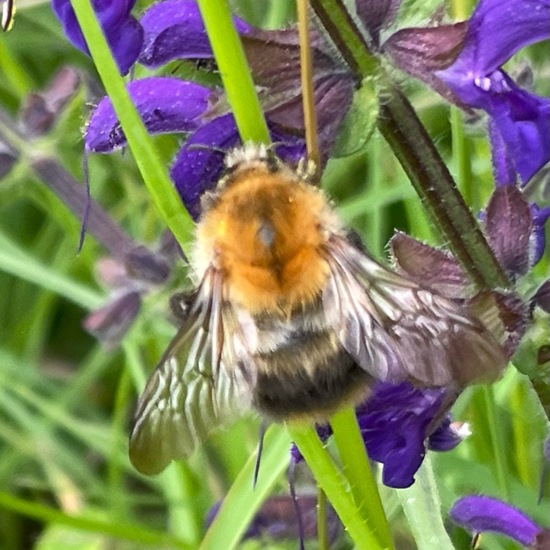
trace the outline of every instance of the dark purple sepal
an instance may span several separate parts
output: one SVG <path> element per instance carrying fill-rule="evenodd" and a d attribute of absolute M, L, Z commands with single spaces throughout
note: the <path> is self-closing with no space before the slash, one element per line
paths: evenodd
<path fill-rule="evenodd" d="M 16 165 L 19 159 L 19 152 L 9 144 L 5 143 L 0 138 L 0 180 L 7 176 Z"/>
<path fill-rule="evenodd" d="M 83 321 L 83 325 L 85 329 L 102 343 L 106 348 L 111 349 L 117 346 L 132 324 L 139 312 L 141 305 L 141 299 L 140 294 L 136 289 L 121 293 L 115 296 L 105 305 L 87 315 Z"/>
<path fill-rule="evenodd" d="M 175 59 L 197 59 L 212 58 L 213 54 L 210 45 L 198 6 L 194 0 L 166 0 L 151 6 L 143 15 L 140 22 L 144 30 L 144 43 L 139 59 L 140 64 L 150 67 L 157 67 Z M 233 18 L 237 31 L 241 34 L 246 34 L 252 28 L 240 18 Z"/>
<path fill-rule="evenodd" d="M 395 66 L 410 75 L 424 82 L 449 101 L 465 109 L 468 105 L 461 101 L 449 86 L 435 74 L 435 71 L 444 69 L 451 65 L 457 57 L 462 47 L 468 26 L 467 21 L 454 24 L 423 28 L 407 28 L 399 30 L 390 37 L 382 46 L 382 50 L 388 54 Z"/>
<path fill-rule="evenodd" d="M 269 31 L 257 29 L 252 29 L 247 35 L 242 37 L 243 47 L 256 84 L 262 87 L 269 88 L 272 93 L 278 96 L 282 91 L 296 95 L 300 95 L 300 54 L 299 35 L 295 26 L 287 29 Z M 336 73 L 347 74 L 347 69 L 336 62 L 331 56 L 321 35 L 312 28 L 310 43 L 314 78 L 320 78 Z"/>
<path fill-rule="evenodd" d="M 541 260 L 546 246 L 546 224 L 550 216 L 550 206 L 543 208 L 540 207 L 536 204 L 531 204 L 530 207 L 533 220 L 533 228 L 529 245 L 529 255 L 530 265 L 533 266 Z"/>
<path fill-rule="evenodd" d="M 543 528 L 539 534 L 537 535 L 536 540 L 533 546 L 532 545 L 532 550 L 550 550 L 550 529 Z"/>
<path fill-rule="evenodd" d="M 397 268 L 419 284 L 427 286 L 436 290 L 446 297 L 461 299 L 466 298 L 473 293 L 466 274 L 460 265 L 450 253 L 427 245 L 402 232 L 396 232 L 390 241 L 390 249 Z"/>
<path fill-rule="evenodd" d="M 260 87 L 260 100 L 270 122 L 277 125 L 284 133 L 303 136 L 304 132 L 304 123 L 300 76 L 300 53 L 298 33 L 295 28 L 275 31 L 264 31 L 255 29 L 242 38 L 244 48 L 256 85 Z M 326 161 L 337 134 L 338 129 L 352 101 L 355 85 L 353 77 L 349 71 L 332 58 L 321 35 L 313 30 L 311 41 L 312 54 L 314 99 L 317 115 L 319 144 L 322 160 Z"/>
<path fill-rule="evenodd" d="M 510 185 L 496 187 L 488 204 L 484 218 L 485 231 L 488 241 L 500 264 L 511 277 L 515 278 L 525 274 L 529 268 L 529 242 L 533 226 L 531 211 L 527 202 L 518 188 Z"/>
<path fill-rule="evenodd" d="M 120 71 L 124 76 L 129 70 L 139 56 L 143 41 L 143 29 L 139 23 L 130 13 L 136 0 L 92 0 L 92 5 L 99 21 Z M 89 50 L 69 0 L 52 0 L 52 9 L 62 25 L 65 34 L 72 44 L 83 52 L 89 54 Z"/>
<path fill-rule="evenodd" d="M 359 18 L 369 33 L 377 47 L 380 42 L 380 31 L 393 23 L 399 10 L 401 4 L 401 0 L 356 0 L 356 11 Z"/>
<path fill-rule="evenodd" d="M 334 75 L 315 80 L 314 89 L 314 97 L 317 115 L 318 137 L 321 158 L 323 165 L 328 159 L 328 155 L 337 135 L 338 130 L 351 103 L 354 89 L 351 79 L 347 78 L 341 78 Z M 281 131 L 291 135 L 304 136 L 304 124 L 302 97 L 298 96 L 268 111 L 268 120 L 279 127 Z"/>
<path fill-rule="evenodd" d="M 138 245 L 128 252 L 125 256 L 125 264 L 130 278 L 156 285 L 166 282 L 171 272 L 171 263 L 160 254 L 153 252 L 143 245 Z"/>
<path fill-rule="evenodd" d="M 489 531 L 505 535 L 526 546 L 534 546 L 543 529 L 522 512 L 513 506 L 494 498 L 481 495 L 470 495 L 459 499 L 450 510 L 450 516 L 452 520 L 473 534 L 477 534 Z"/>
<path fill-rule="evenodd" d="M 542 309 L 546 312 L 550 314 L 550 279 L 542 284 L 538 289 L 533 297 L 533 301 Z M 550 454 L 550 442 L 548 448 Z M 550 455 L 548 459 L 550 462 Z"/>
<path fill-rule="evenodd" d="M 190 132 L 200 127 L 202 123 L 201 117 L 208 109 L 211 90 L 195 83 L 167 77 L 151 77 L 131 82 L 127 86 L 128 92 L 142 119 L 148 131 L 152 133 Z M 110 100 L 107 96 L 98 105 L 94 111 L 86 128 L 84 137 L 86 148 L 91 151 L 98 153 L 110 153 L 126 145 L 126 139 Z"/>
<path fill-rule="evenodd" d="M 43 135 L 50 131 L 57 121 L 63 112 L 65 107 L 75 95 L 80 88 L 82 81 L 80 74 L 73 67 L 62 67 L 55 75 L 53 79 L 45 90 L 41 92 L 32 92 L 25 99 L 20 114 L 20 121 L 25 130 L 25 134 L 29 136 L 38 136 Z"/>

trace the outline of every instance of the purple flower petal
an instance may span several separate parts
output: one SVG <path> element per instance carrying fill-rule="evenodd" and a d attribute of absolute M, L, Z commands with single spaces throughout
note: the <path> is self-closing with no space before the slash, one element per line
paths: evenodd
<path fill-rule="evenodd" d="M 507 153 L 524 182 L 528 181 L 550 158 L 550 100 L 537 96 L 519 88 L 505 72 L 498 70 L 488 76 L 473 79 L 471 72 L 462 74 L 455 70 L 453 65 L 450 69 L 435 73 L 447 83 L 462 102 L 472 107 L 485 110 L 492 118 L 492 132 L 498 132 L 506 147 Z"/>
<path fill-rule="evenodd" d="M 492 118 L 492 123 L 500 133 L 505 144 L 508 154 L 524 184 L 550 160 L 550 100 L 537 96 L 519 88 L 505 73 L 501 72 L 506 90 L 501 93 L 492 91 L 484 93 L 484 108 Z"/>
<path fill-rule="evenodd" d="M 452 520 L 474 534 L 490 531 L 505 535 L 526 546 L 535 545 L 538 536 L 542 533 L 543 529 L 522 512 L 514 507 L 497 499 L 486 496 L 471 495 L 459 499 L 453 506 L 449 514 Z"/>
<path fill-rule="evenodd" d="M 190 59 L 212 58 L 213 55 L 198 6 L 194 0 L 167 0 L 153 5 L 144 14 L 140 21 L 145 33 L 143 49 L 139 59 L 140 63 L 150 67 L 157 67 L 175 59 Z M 237 31 L 242 34 L 248 32 L 251 27 L 240 19 L 234 18 Z"/>
<path fill-rule="evenodd" d="M 210 89 L 191 82 L 182 81 L 174 78 L 160 77 L 152 77 L 128 83 L 128 89 L 130 96 L 150 133 L 189 132 L 198 128 L 202 124 L 201 117 L 209 107 L 209 99 L 212 93 Z M 99 153 L 109 153 L 125 145 L 126 138 L 121 128 L 109 97 L 102 100 L 93 113 L 85 132 L 85 143 L 88 150 Z"/>
<path fill-rule="evenodd" d="M 494 130 L 500 133 L 509 155 L 523 181 L 527 182 L 550 158 L 550 100 L 533 95 L 518 87 L 508 75 L 499 67 L 524 46 L 546 39 L 550 36 L 550 4 L 549 0 L 482 0 L 470 19 L 463 48 L 453 64 L 444 70 L 435 71 L 434 75 L 443 81 L 462 102 L 471 107 L 485 110 L 493 118 Z"/>
<path fill-rule="evenodd" d="M 233 116 L 229 114 L 217 118 L 200 128 L 191 135 L 177 155 L 170 171 L 170 175 L 185 206 L 194 219 L 198 219 L 201 210 L 200 199 L 204 192 L 214 188 L 223 170 L 224 153 L 220 151 L 227 151 L 238 144 L 240 140 Z"/>
<path fill-rule="evenodd" d="M 419 389 L 406 382 L 401 384 L 377 383 L 373 393 L 357 410 L 358 421 L 370 458 L 383 464 L 383 483 L 389 487 L 404 488 L 410 486 L 414 481 L 414 474 L 420 466 L 425 455 L 425 441 L 428 436 L 426 431 L 436 415 L 441 414 L 441 407 L 445 398 L 445 389 Z M 434 440 L 434 444 L 437 448 L 438 439 L 443 441 L 444 435 L 441 431 Z M 446 429 L 451 430 L 448 424 Z"/>
<path fill-rule="evenodd" d="M 419 389 L 406 382 L 399 384 L 379 383 L 374 386 L 373 391 L 366 401 L 356 408 L 356 414 L 362 436 L 370 458 L 383 464 L 383 483 L 387 486 L 397 488 L 406 488 L 414 483 L 414 475 L 420 466 L 426 453 L 426 438 L 430 449 L 438 451 L 452 450 L 463 440 L 462 436 L 451 426 L 449 414 L 442 416 L 440 424 L 432 434 L 427 434 L 427 430 L 436 416 L 441 414 L 441 408 L 446 395 L 445 389 Z M 329 425 L 317 425 L 315 429 L 323 442 L 333 433 Z M 304 459 L 294 444 L 291 449 L 291 461 L 298 462 Z"/>
<path fill-rule="evenodd" d="M 197 130 L 190 137 L 177 155 L 171 169 L 171 176 L 186 208 L 194 218 L 198 219 L 201 210 L 200 199 L 204 192 L 214 188 L 223 171 L 224 152 L 238 145 L 240 140 L 233 115 L 227 114 L 214 119 Z M 279 143 L 276 150 L 279 157 L 292 164 L 296 163 L 305 155 L 305 145 L 303 139 L 294 137 L 284 133 L 274 125 L 270 125 L 270 132 L 274 143 Z"/>
<path fill-rule="evenodd" d="M 140 53 L 143 41 L 143 31 L 138 21 L 130 15 L 136 0 L 92 0 L 92 4 L 105 35 L 114 57 L 122 74 L 127 74 L 130 68 L 136 60 Z M 72 44 L 85 53 L 89 54 L 89 50 L 69 0 L 52 0 L 52 9 L 61 23 L 65 34 Z"/>
<path fill-rule="evenodd" d="M 486 77 L 501 66 L 517 52 L 525 46 L 550 38 L 550 4 L 549 0 L 481 0 L 470 18 L 464 48 L 449 71 L 467 78 L 474 79 Z"/>
<path fill-rule="evenodd" d="M 496 124 L 491 120 L 489 123 L 489 137 L 491 145 L 491 157 L 493 169 L 494 181 L 497 186 L 508 185 L 515 185 L 517 182 L 517 173 L 511 158 L 508 152 L 505 141 Z"/>

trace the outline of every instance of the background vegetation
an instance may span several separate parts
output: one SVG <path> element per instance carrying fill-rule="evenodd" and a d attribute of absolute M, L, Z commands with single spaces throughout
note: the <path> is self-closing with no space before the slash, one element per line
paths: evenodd
<path fill-rule="evenodd" d="M 68 43 L 47 2 L 20 0 L 14 30 L 0 36 L 0 108 L 15 120 L 29 93 L 43 89 L 62 66 L 71 65 L 80 69 L 84 84 L 50 134 L 28 143 L 20 162 L 0 182 L 0 548 L 4 550 L 55 549 L 196 548 L 204 533 L 204 521 L 210 507 L 224 496 L 257 446 L 259 419 L 252 417 L 217 435 L 187 463 L 175 464 L 157 478 L 145 478 L 133 470 L 127 456 L 128 421 L 140 386 L 161 355 L 175 329 L 168 319 L 168 297 L 185 286 L 185 264 L 180 261 L 169 282 L 147 296 L 137 319 L 119 347 L 107 350 L 82 328 L 83 317 L 107 301 L 108 291 L 95 281 L 96 262 L 107 254 L 89 235 L 81 252 L 77 252 L 80 223 L 29 167 L 29 157 L 39 153 L 55 157 L 77 180 L 82 181 L 82 132 L 90 107 L 102 94 L 91 61 Z M 472 423 L 473 435 L 452 452 L 431 455 L 444 513 L 459 495 L 480 491 L 508 500 L 548 527 L 548 489 L 540 506 L 536 503 L 543 464 L 542 443 L 547 433 L 547 420 L 534 400 L 527 380 L 512 367 L 493 388 L 468 388 L 454 409 L 455 418 Z M 376 134 L 362 153 L 329 163 L 323 182 L 345 220 L 358 230 L 375 256 L 384 259 L 386 243 L 396 227 L 434 244 L 443 244 L 427 223 L 422 207 L 386 143 Z M 480 210 L 493 188 L 487 140 L 476 133 L 476 120 L 466 124 L 434 94 L 408 82 L 405 89 L 455 175 L 466 166 L 474 176 L 461 182 L 472 208 Z M 156 247 L 164 228 L 129 153 L 90 158 L 92 195 L 135 240 Z M 276 27 L 293 18 L 292 2 L 243 0 L 234 4 L 240 15 L 259 26 Z M 382 488 L 382 497 L 400 548 L 415 548 L 396 491 Z M 164 136 L 155 139 L 167 163 L 178 146 L 178 137 Z M 305 465 L 298 472 L 299 491 L 312 492 L 316 489 Z M 527 285 L 548 277 L 550 263 L 546 254 Z M 450 526 L 456 548 L 466 548 L 470 541 L 467 535 Z M 489 549 L 514 547 L 498 537 L 486 536 L 483 543 Z M 545 54 L 541 48 L 532 47 L 522 56 L 539 65 Z M 489 416 L 482 393 L 492 391 L 497 408 Z M 285 476 L 279 476 L 273 492 L 288 494 Z M 199 69 L 185 64 L 174 69 L 191 78 Z M 248 540 L 247 549 L 264 543 Z M 276 544 L 295 549 L 296 542 Z M 341 548 L 352 546 L 343 536 Z"/>

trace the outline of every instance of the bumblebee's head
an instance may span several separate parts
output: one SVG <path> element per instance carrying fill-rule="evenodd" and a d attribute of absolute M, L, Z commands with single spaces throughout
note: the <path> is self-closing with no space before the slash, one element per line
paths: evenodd
<path fill-rule="evenodd" d="M 285 309 L 311 301 L 322 289 L 329 270 L 323 256 L 323 247 L 329 231 L 333 232 L 339 223 L 323 193 L 307 183 L 293 170 L 283 164 L 264 147 L 247 147 L 229 155 L 227 162 L 228 172 L 220 182 L 218 191 L 198 227 L 198 247 L 204 246 L 209 249 L 216 266 L 223 270 L 232 297 L 243 301 L 248 309 L 257 310 L 278 307 Z"/>

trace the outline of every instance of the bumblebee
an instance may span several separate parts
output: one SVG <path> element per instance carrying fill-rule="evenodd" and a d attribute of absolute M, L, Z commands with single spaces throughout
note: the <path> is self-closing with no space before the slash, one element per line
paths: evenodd
<path fill-rule="evenodd" d="M 322 190 L 312 182 L 306 162 L 295 170 L 281 161 L 266 146 L 249 144 L 226 155 L 226 171 L 215 191 L 206 195 L 190 262 L 195 291 L 179 304 L 185 311 L 184 322 L 151 376 L 139 400 L 130 441 L 130 459 L 141 473 L 157 474 L 174 459 L 187 456 L 210 431 L 253 408 L 270 421 L 325 420 L 339 408 L 364 400 L 375 380 L 398 382 L 406 380 L 425 387 L 452 386 L 461 387 L 470 383 L 495 379 L 506 365 L 506 357 L 497 339 L 468 306 L 447 298 L 375 262 L 345 227 Z"/>

